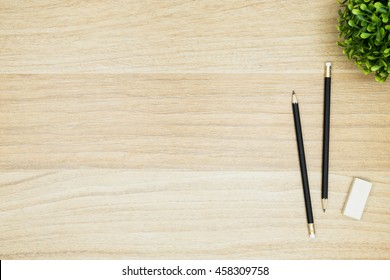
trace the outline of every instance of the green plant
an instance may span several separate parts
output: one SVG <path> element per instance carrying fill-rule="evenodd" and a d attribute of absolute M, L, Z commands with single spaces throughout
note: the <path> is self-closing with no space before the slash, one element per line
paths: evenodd
<path fill-rule="evenodd" d="M 390 74 L 390 1 L 358 0 L 346 0 L 339 1 L 340 5 L 339 14 L 339 24 L 338 29 L 340 32 L 338 45 L 344 48 L 343 52 L 351 60 L 365 73 L 375 73 L 375 79 L 379 82 L 384 82 Z"/>

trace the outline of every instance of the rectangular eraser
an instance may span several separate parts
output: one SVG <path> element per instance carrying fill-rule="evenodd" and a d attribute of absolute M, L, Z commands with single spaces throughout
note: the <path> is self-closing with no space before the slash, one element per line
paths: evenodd
<path fill-rule="evenodd" d="M 344 207 L 343 214 L 349 217 L 360 220 L 362 216 L 368 197 L 372 187 L 372 183 L 358 178 L 354 178 L 353 182 L 348 195 L 347 200 Z"/>

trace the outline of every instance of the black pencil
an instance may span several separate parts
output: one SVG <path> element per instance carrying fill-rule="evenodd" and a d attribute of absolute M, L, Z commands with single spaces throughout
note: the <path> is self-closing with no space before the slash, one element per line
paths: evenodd
<path fill-rule="evenodd" d="M 322 200 L 322 207 L 324 212 L 326 211 L 328 199 L 328 182 L 329 160 L 329 141 L 330 119 L 330 112 L 331 90 L 331 62 L 326 62 L 325 65 L 324 91 L 324 108 L 323 131 L 323 146 L 322 169 L 322 192 L 321 196 Z"/>
<path fill-rule="evenodd" d="M 295 92 L 293 90 L 292 97 L 292 104 L 294 120 L 295 128 L 299 159 L 301 175 L 305 204 L 309 235 L 313 239 L 315 236 L 315 230 L 311 202 L 309 184 L 306 164 L 304 146 L 302 132 L 300 118 L 299 107 Z"/>

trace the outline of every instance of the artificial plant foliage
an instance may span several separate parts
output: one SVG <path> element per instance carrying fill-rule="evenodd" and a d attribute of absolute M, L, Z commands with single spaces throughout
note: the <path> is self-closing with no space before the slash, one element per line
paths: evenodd
<path fill-rule="evenodd" d="M 383 1 L 367 0 L 345 0 L 340 2 L 339 17 L 339 24 L 338 29 L 340 32 L 338 45 L 344 48 L 343 52 L 351 60 L 365 73 L 375 73 L 375 79 L 379 82 L 384 82 L 390 74 L 390 0 Z"/>

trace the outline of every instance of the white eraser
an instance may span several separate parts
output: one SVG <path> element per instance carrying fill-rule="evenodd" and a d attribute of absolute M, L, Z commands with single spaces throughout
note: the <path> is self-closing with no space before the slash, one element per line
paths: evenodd
<path fill-rule="evenodd" d="M 349 217 L 360 220 L 362 216 L 368 197 L 372 187 L 372 183 L 358 178 L 354 178 L 354 180 L 350 189 L 348 197 L 344 207 L 343 214 Z"/>

